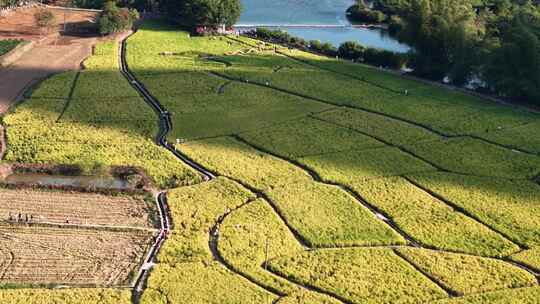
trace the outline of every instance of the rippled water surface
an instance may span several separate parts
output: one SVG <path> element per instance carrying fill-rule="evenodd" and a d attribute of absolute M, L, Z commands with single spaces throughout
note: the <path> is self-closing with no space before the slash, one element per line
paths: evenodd
<path fill-rule="evenodd" d="M 273 26 L 277 25 L 294 35 L 310 40 L 319 40 L 323 42 L 330 42 L 336 46 L 346 41 L 356 41 L 366 46 L 374 47 L 401 52 L 406 52 L 409 48 L 384 34 L 382 30 L 376 29 L 352 28 L 350 22 L 346 19 L 345 11 L 355 1 L 347 0 L 278 0 L 242 0 L 244 9 L 238 25 L 266 25 Z M 299 28 L 286 26 L 297 26 L 299 25 L 305 26 L 314 25 L 333 25 L 342 27 L 325 28 L 317 27 Z"/>

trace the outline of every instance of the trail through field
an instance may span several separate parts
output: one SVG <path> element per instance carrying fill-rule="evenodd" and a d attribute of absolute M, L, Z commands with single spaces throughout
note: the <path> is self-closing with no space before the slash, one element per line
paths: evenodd
<path fill-rule="evenodd" d="M 70 70 L 76 70 L 80 68 L 81 62 L 91 54 L 92 50 L 92 45 L 96 43 L 96 38 L 60 37 L 62 38 L 47 38 L 46 40 L 36 44 L 33 49 L 26 53 L 9 67 L 0 70 L 0 114 L 5 113 L 11 105 L 19 99 L 26 89 L 37 83 L 50 75 Z"/>
<path fill-rule="evenodd" d="M 211 173 L 179 152 L 171 145 L 166 140 L 167 135 L 172 129 L 172 123 L 169 114 L 161 105 L 136 79 L 129 70 L 126 58 L 126 42 L 130 35 L 121 38 L 120 49 L 120 70 L 122 74 L 129 82 L 144 98 L 147 103 L 149 103 L 159 116 L 159 132 L 156 137 L 156 143 L 167 149 L 182 161 L 203 175 L 206 181 L 213 179 L 215 176 Z M 169 234 L 171 229 L 171 220 L 170 215 L 167 209 L 166 196 L 166 192 L 160 192 L 156 197 L 160 218 L 160 231 L 144 260 L 143 266 L 140 268 L 135 280 L 134 287 L 133 300 L 136 304 L 139 302 L 152 266 L 156 259 L 159 251 Z"/>

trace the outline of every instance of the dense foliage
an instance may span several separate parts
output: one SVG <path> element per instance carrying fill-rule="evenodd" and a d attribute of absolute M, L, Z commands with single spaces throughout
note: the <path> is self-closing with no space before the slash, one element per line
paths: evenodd
<path fill-rule="evenodd" d="M 101 34 L 109 34 L 124 31 L 132 28 L 133 24 L 139 17 L 139 15 L 137 11 L 133 9 L 123 8 L 118 8 L 115 2 L 110 1 L 105 4 L 103 12 L 99 19 L 99 30 Z"/>
<path fill-rule="evenodd" d="M 378 10 L 372 10 L 367 7 L 363 0 L 359 0 L 357 3 L 347 9 L 347 14 L 348 18 L 356 22 L 375 23 L 380 23 L 385 21 L 387 17 L 384 13 Z"/>
<path fill-rule="evenodd" d="M 415 74 L 432 79 L 439 80 L 445 78 L 457 85 L 469 84 L 497 94 L 538 104 L 540 99 L 540 10 L 538 1 L 524 1 L 506 0 L 492 1 L 456 0 L 379 0 L 373 1 L 373 8 L 367 8 L 362 0 L 358 0 L 358 4 L 350 9 L 355 12 L 360 7 L 365 20 L 376 12 L 385 14 L 391 33 L 414 48 L 413 59 L 410 64 Z M 376 18 L 370 22 L 379 22 Z"/>
<path fill-rule="evenodd" d="M 208 27 L 215 30 L 222 26 L 228 28 L 235 24 L 239 18 L 242 8 L 240 0 L 164 0 L 160 2 L 161 9 L 171 17 L 176 20 L 181 24 L 189 28 L 194 29 L 197 27 Z"/>
<path fill-rule="evenodd" d="M 372 65 L 388 67 L 396 69 L 400 69 L 406 64 L 408 57 L 406 54 L 399 53 L 375 48 L 365 47 L 355 42 L 350 41 L 342 43 L 338 49 L 329 43 L 322 43 L 318 40 L 306 41 L 304 39 L 293 36 L 284 31 L 278 30 L 272 30 L 264 28 L 258 28 L 253 32 L 247 34 L 255 38 L 261 39 L 275 43 L 283 44 L 329 56 L 338 56 L 342 58 L 348 59 Z"/>

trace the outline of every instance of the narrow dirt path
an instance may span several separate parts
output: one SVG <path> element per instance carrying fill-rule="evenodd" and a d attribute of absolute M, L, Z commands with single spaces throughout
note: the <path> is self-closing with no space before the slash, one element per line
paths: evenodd
<path fill-rule="evenodd" d="M 0 115 L 6 112 L 10 106 L 19 99 L 25 90 L 50 75 L 66 71 L 79 69 L 82 61 L 92 53 L 92 47 L 96 42 L 96 38 L 87 38 L 67 37 L 50 38 L 36 45 L 33 49 L 26 53 L 18 60 L 10 66 L 0 70 Z"/>

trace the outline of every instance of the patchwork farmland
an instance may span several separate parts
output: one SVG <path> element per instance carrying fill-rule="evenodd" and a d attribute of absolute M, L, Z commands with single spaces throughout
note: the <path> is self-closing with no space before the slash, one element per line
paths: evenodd
<path fill-rule="evenodd" d="M 82 71 L 54 75 L 27 94 L 26 99 L 3 117 L 8 147 L 1 163 L 75 165 L 88 175 L 100 168 L 131 166 L 143 169 L 165 198 L 172 226 L 141 291 L 118 288 L 144 253 L 157 223 L 155 206 L 143 197 L 54 192 L 0 189 L 2 217 L 8 213 L 43 213 L 43 220 L 30 227 L 6 218 L 0 227 L 0 300 L 31 303 L 43 295 L 58 303 L 309 303 L 540 303 L 540 141 L 540 115 L 390 74 L 370 67 L 294 50 L 244 37 L 228 36 L 193 37 L 162 20 L 146 21 L 136 33 L 121 42 L 100 42 Z M 61 284 L 65 272 L 76 286 L 102 282 L 97 288 L 46 289 L 46 282 Z M 27 274 L 35 255 L 52 257 L 44 272 Z M 72 223 L 99 227 L 90 229 L 46 226 L 61 223 L 66 213 L 76 213 Z M 99 264 L 103 272 L 89 277 L 92 256 L 122 267 Z M 131 234 L 112 226 L 130 226 Z M 9 264 L 14 253 L 22 262 Z M 92 253 L 85 260 L 79 255 L 86 250 Z"/>

